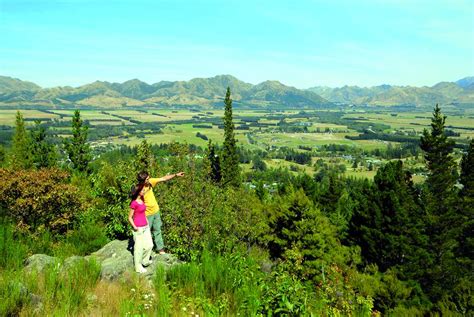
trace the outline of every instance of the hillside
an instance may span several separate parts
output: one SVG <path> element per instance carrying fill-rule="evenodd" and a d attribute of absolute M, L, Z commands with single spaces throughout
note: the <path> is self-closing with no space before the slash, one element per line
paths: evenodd
<path fill-rule="evenodd" d="M 71 87 L 56 87 L 43 89 L 35 84 L 8 77 L 0 77 L 0 105 L 79 105 L 101 107 L 111 107 L 153 105 L 165 105 L 212 106 L 216 104 L 221 104 L 227 87 L 231 87 L 233 100 L 238 104 L 253 105 L 277 105 L 301 107 L 315 107 L 330 103 L 315 93 L 286 86 L 279 82 L 273 81 L 267 81 L 257 85 L 246 83 L 230 75 L 221 75 L 210 78 L 197 78 L 187 81 L 162 81 L 151 85 L 134 78 L 123 83 L 113 83 L 98 81 L 75 88 Z"/>
<path fill-rule="evenodd" d="M 364 104 L 385 106 L 402 105 L 431 106 L 437 103 L 442 104 L 454 104 L 458 103 L 467 104 L 474 103 L 474 77 L 467 77 L 454 82 L 441 82 L 431 87 L 423 87 L 380 85 L 371 87 L 345 86 L 336 88 L 324 87 L 313 87 L 306 90 L 302 90 L 285 85 L 277 81 L 267 81 L 254 85 L 242 81 L 230 75 L 220 75 L 210 78 L 195 78 L 188 81 L 161 81 L 152 85 L 136 79 L 129 80 L 122 83 L 112 83 L 104 81 L 98 81 L 74 88 L 69 86 L 49 88 L 43 88 L 33 83 L 5 76 L 0 76 L 0 106 L 43 105 L 78 105 L 109 108 L 114 107 L 139 106 L 145 105 L 152 106 L 172 106 L 177 105 L 210 107 L 221 104 L 227 87 L 231 87 L 233 99 L 236 105 L 259 106 L 278 106 L 302 108 L 309 107 L 317 107 L 333 103 Z"/>
<path fill-rule="evenodd" d="M 440 82 L 431 87 L 393 86 L 389 85 L 385 85 L 369 87 L 345 86 L 336 88 L 322 87 L 312 87 L 307 90 L 311 91 L 332 102 L 355 104 L 363 104 L 389 106 L 395 105 L 408 104 L 419 106 L 432 105 L 437 103 L 441 104 L 462 103 L 474 103 L 474 77 L 467 77 L 455 82 Z"/>

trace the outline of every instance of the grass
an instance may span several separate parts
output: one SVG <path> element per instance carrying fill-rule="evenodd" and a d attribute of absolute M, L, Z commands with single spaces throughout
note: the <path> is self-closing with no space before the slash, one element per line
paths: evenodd
<path fill-rule="evenodd" d="M 52 114 L 42 112 L 38 110 L 19 110 L 25 119 L 40 119 L 38 120 L 45 119 L 58 119 L 59 116 Z M 0 109 L 0 125 L 14 126 L 16 117 L 17 110 L 8 110 Z M 28 121 L 27 124 L 29 125 L 33 125 L 35 121 Z"/>

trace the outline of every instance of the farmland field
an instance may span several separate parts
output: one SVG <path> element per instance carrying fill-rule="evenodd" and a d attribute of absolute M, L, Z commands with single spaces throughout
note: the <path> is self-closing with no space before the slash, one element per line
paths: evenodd
<path fill-rule="evenodd" d="M 313 163 L 319 158 L 324 158 L 327 154 L 319 154 L 324 146 L 343 146 L 348 152 L 367 153 L 376 150 L 386 151 L 387 147 L 396 148 L 404 145 L 396 139 L 364 139 L 358 137 L 364 127 L 369 130 L 373 127 L 383 129 L 378 132 L 388 136 L 393 135 L 409 136 L 413 139 L 419 138 L 423 129 L 430 127 L 432 112 L 399 112 L 381 111 L 373 112 L 349 109 L 345 112 L 327 111 L 310 111 L 302 112 L 294 110 L 271 111 L 234 109 L 233 113 L 235 128 L 234 132 L 239 145 L 249 150 L 273 150 L 283 148 L 291 149 L 298 152 L 311 151 Z M 115 129 L 114 135 L 95 133 L 94 146 L 98 144 L 115 146 L 120 145 L 134 146 L 145 140 L 152 144 L 180 142 L 196 145 L 205 148 L 211 139 L 213 143 L 222 144 L 223 140 L 222 118 L 225 112 L 221 109 L 202 110 L 188 109 L 157 109 L 140 108 L 136 109 L 109 109 L 81 110 L 81 117 L 90 127 L 90 133 Z M 20 110 L 27 125 L 32 125 L 35 119 L 51 125 L 52 130 L 60 137 L 67 137 L 70 132 L 70 122 L 74 111 L 54 109 Z M 459 144 L 467 144 L 474 136 L 474 116 L 465 114 L 447 113 L 446 127 L 457 134 L 453 137 Z M 369 171 L 367 162 L 357 168 L 351 168 L 355 158 L 349 154 L 340 162 L 346 166 L 345 176 L 364 177 L 374 177 L 378 163 Z M 278 158 L 264 160 L 269 167 L 285 167 L 313 174 L 314 170 L 311 166 L 301 165 Z M 0 110 L 0 125 L 14 127 L 16 110 Z M 372 160 L 369 156 L 362 161 Z"/>

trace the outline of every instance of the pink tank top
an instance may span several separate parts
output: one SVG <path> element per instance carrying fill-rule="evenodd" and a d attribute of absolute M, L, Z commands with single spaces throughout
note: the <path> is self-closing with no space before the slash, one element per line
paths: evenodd
<path fill-rule="evenodd" d="M 131 202 L 130 206 L 134 211 L 133 218 L 134 224 L 138 227 L 143 227 L 147 225 L 148 225 L 147 219 L 145 213 L 146 207 L 145 203 L 139 203 L 135 200 Z"/>

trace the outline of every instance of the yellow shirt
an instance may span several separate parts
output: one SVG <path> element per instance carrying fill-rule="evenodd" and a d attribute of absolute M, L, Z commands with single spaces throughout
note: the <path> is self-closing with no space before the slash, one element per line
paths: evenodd
<path fill-rule="evenodd" d="M 146 213 L 145 211 L 146 216 L 154 215 L 155 214 L 159 212 L 159 206 L 156 200 L 156 198 L 153 192 L 153 187 L 158 183 L 159 179 L 157 178 L 151 178 L 150 177 L 149 182 L 151 185 L 146 185 L 145 188 L 146 189 L 144 195 L 144 202 L 146 206 Z"/>

